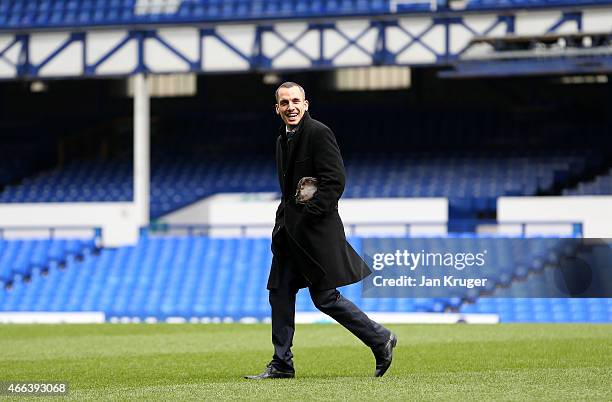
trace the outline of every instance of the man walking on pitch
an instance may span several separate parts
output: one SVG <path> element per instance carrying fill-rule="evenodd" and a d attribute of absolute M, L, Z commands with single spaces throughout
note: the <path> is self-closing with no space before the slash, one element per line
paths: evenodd
<path fill-rule="evenodd" d="M 293 378 L 295 374 L 291 349 L 295 326 L 295 303 L 297 290 L 308 286 L 312 300 L 317 308 L 337 321 L 372 349 L 376 361 L 375 376 L 382 376 L 390 366 L 397 337 L 390 331 L 372 320 L 348 299 L 344 298 L 335 288 L 360 281 L 372 272 L 346 240 L 343 224 L 338 213 L 338 201 L 344 191 L 345 179 L 345 170 L 339 149 L 333 133 L 327 126 L 309 116 L 304 89 L 296 83 L 286 81 L 276 91 L 276 112 L 283 121 L 276 144 L 276 164 L 282 196 L 277 212 L 272 238 L 273 259 L 267 286 L 272 313 L 272 341 L 274 348 L 273 358 L 262 374 L 244 377 L 250 379 Z"/>

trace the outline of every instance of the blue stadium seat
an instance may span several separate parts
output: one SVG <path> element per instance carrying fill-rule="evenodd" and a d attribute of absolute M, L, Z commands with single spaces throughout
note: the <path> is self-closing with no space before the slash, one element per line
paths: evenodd
<path fill-rule="evenodd" d="M 568 155 L 543 158 L 482 157 L 475 155 L 443 158 L 437 157 L 413 157 L 382 159 L 367 157 L 346 158 L 348 179 L 344 197 L 449 197 L 452 207 L 464 210 L 494 210 L 497 197 L 505 195 L 533 195 L 540 191 L 547 191 L 560 183 L 558 172 L 568 173 L 573 169 L 584 168 L 584 164 L 567 164 Z M 211 161 L 191 160 L 154 160 L 152 164 L 151 187 L 151 215 L 157 217 L 208 195 L 220 192 L 244 192 L 277 191 L 278 187 L 272 161 L 262 158 L 253 160 L 250 166 L 239 160 Z M 17 186 L 7 186 L 0 196 L 0 202 L 124 201 L 132 198 L 131 163 L 118 161 L 102 162 L 83 161 L 70 164 L 65 168 L 24 180 Z"/>
<path fill-rule="evenodd" d="M 0 28 L 40 28 L 73 26 L 131 24 L 146 22 L 153 23 L 164 22 L 179 23 L 187 21 L 215 21 L 272 18 L 300 16 L 306 17 L 347 16 L 363 14 L 387 14 L 391 12 L 391 2 L 386 0 L 297 0 L 292 2 L 273 0 L 250 1 L 246 0 L 197 0 L 181 1 L 176 9 L 145 3 L 141 4 L 142 9 L 135 10 L 136 0 L 40 0 L 38 1 L 5 1 L 0 4 Z M 551 7 L 563 5 L 573 6 L 577 3 L 569 0 L 469 0 L 466 4 L 467 10 L 500 9 L 514 9 Z M 427 2 L 416 1 L 398 3 L 396 13 L 431 12 L 431 4 Z M 583 0 L 579 4 L 609 4 L 609 0 Z M 440 1 L 437 10 L 444 12 L 448 8 Z"/>
<path fill-rule="evenodd" d="M 593 180 L 589 182 L 583 182 L 579 183 L 577 187 L 573 189 L 568 189 L 564 190 L 563 195 L 608 195 L 612 194 L 612 168 L 606 173 L 598 176 Z"/>
<path fill-rule="evenodd" d="M 60 240 L 0 240 L 0 280 L 18 275 L 30 275 L 30 283 L 14 280 L 12 290 L 0 290 L 0 311 L 103 311 L 110 317 L 155 317 L 162 320 L 168 317 L 201 317 L 238 320 L 245 317 L 263 319 L 270 314 L 265 286 L 271 258 L 268 238 L 224 238 L 151 236 L 143 235 L 136 246 L 102 250 L 100 254 L 76 260 L 71 253 L 92 247 L 92 241 Z M 471 304 L 465 304 L 463 298 L 362 298 L 359 283 L 340 289 L 344 294 L 365 310 L 373 312 L 440 312 L 456 309 L 464 313 L 497 313 L 504 322 L 612 322 L 612 299 L 529 299 L 517 297 L 521 286 L 537 286 L 537 280 L 523 282 L 519 281 L 506 288 L 499 298 L 475 298 Z M 516 278 L 515 267 L 502 262 L 520 251 L 528 261 L 542 251 L 535 249 L 515 249 L 521 246 L 510 241 L 492 243 L 492 239 L 461 235 L 461 248 L 478 250 L 484 247 L 502 247 L 498 251 L 500 271 Z M 452 247 L 447 239 L 413 239 L 415 247 Z M 316 311 L 305 289 L 298 293 L 296 305 L 298 311 Z M 349 238 L 355 250 L 361 251 L 361 238 Z M 45 276 L 31 267 L 46 265 L 49 273 Z M 66 269 L 59 269 L 58 259 L 66 260 Z M 380 243 L 380 247 L 393 245 Z"/>

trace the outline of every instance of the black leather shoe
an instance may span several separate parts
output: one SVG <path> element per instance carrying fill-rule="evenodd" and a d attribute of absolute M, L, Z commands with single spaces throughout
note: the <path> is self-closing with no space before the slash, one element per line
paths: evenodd
<path fill-rule="evenodd" d="M 291 371 L 282 371 L 276 368 L 270 363 L 262 373 L 257 375 L 247 376 L 243 378 L 253 380 L 276 379 L 287 379 L 295 377 L 295 372 Z"/>
<path fill-rule="evenodd" d="M 376 362 L 375 377 L 382 377 L 390 366 L 392 361 L 393 355 L 393 350 L 397 343 L 397 338 L 395 334 L 391 333 L 389 340 L 386 343 L 375 350 L 373 349 L 374 354 Z"/>

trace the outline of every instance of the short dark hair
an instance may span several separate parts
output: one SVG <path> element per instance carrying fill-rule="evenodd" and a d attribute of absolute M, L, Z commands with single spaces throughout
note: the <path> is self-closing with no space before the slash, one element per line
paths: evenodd
<path fill-rule="evenodd" d="M 300 85 L 294 82 L 285 82 L 283 83 L 276 89 L 275 94 L 275 99 L 278 103 L 278 93 L 281 88 L 287 88 L 298 87 L 300 90 L 305 100 L 305 92 L 304 88 Z"/>

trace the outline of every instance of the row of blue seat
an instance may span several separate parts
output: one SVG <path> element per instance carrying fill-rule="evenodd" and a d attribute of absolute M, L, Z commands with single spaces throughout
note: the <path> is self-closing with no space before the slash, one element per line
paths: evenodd
<path fill-rule="evenodd" d="M 612 194 L 612 168 L 606 173 L 598 176 L 593 180 L 589 182 L 580 182 L 576 188 L 568 189 L 564 190 L 563 193 L 565 195 L 595 195 Z"/>
<path fill-rule="evenodd" d="M 241 319 L 245 317 L 266 318 L 270 315 L 266 285 L 271 256 L 268 239 L 244 238 L 214 238 L 194 236 L 178 237 L 143 235 L 136 246 L 102 250 L 99 255 L 88 255 L 82 261 L 68 256 L 65 268 L 53 261 L 47 262 L 48 270 L 45 277 L 40 270 L 31 270 L 29 284 L 16 279 L 11 290 L 0 290 L 0 311 L 103 311 L 110 317 L 153 317 L 162 320 L 168 317 L 197 317 Z M 462 313 L 485 312 L 501 314 L 503 321 L 587 321 L 612 322 L 612 303 L 607 299 L 560 300 L 555 302 L 538 299 L 488 299 L 469 294 L 411 299 L 399 298 L 363 298 L 360 283 L 342 288 L 342 292 L 365 310 L 373 312 L 440 312 L 459 309 Z M 559 240 L 552 238 L 533 243 L 514 239 L 474 238 L 466 235 L 444 239 L 410 239 L 415 248 L 479 250 L 487 246 L 495 260 L 490 262 L 499 268 L 491 277 L 494 286 L 486 291 L 495 290 L 495 285 L 514 286 L 515 279 L 532 275 L 536 280 L 546 262 L 554 261 L 553 251 Z M 25 255 L 34 248 L 56 247 L 57 242 L 25 241 L 19 247 Z M 388 250 L 399 245 L 402 239 L 369 239 L 370 245 Z M 315 311 L 307 293 L 303 291 L 297 295 L 297 311 Z M 0 252 L 0 267 L 12 266 L 14 253 L 4 247 Z M 350 238 L 355 250 L 362 251 L 365 239 Z M 517 255 L 524 259 L 524 264 L 518 264 Z M 46 252 L 48 259 L 54 253 Z"/>
<path fill-rule="evenodd" d="M 125 0 L 42 0 L 35 1 L 5 0 L 0 3 L 0 27 L 40 27 L 106 25 L 111 24 L 157 23 L 162 22 L 177 23 L 224 20 L 323 16 L 334 15 L 380 14 L 389 12 L 389 0 L 300 0 L 292 2 L 277 0 L 167 0 L 147 1 Z"/>
<path fill-rule="evenodd" d="M 612 322 L 612 299 L 608 298 L 578 299 L 540 299 L 518 298 L 482 298 L 471 304 L 461 306 L 460 312 L 468 314 L 472 313 L 481 314 L 499 314 L 501 322 Z"/>
<path fill-rule="evenodd" d="M 350 15 L 376 15 L 400 12 L 417 12 L 446 11 L 450 8 L 446 1 L 435 0 L 435 3 L 417 0 L 393 2 L 389 0 L 298 0 L 289 2 L 280 0 L 107 0 L 1 0 L 0 5 L 0 28 L 33 28 L 67 26 L 124 25 L 167 22 L 174 23 L 272 18 L 305 18 Z M 576 5 L 576 1 L 564 0 L 469 0 L 464 5 L 464 9 L 489 9 L 564 6 Z M 609 4 L 609 0 L 580 0 L 577 4 Z"/>
<path fill-rule="evenodd" d="M 77 238 L 69 239 L 40 239 L 26 240 L 14 239 L 8 240 L 4 239 L 0 239 L 0 287 L 19 281 L 30 276 L 34 273 L 39 274 L 48 270 L 50 263 L 63 264 L 69 256 L 80 256 L 84 253 L 93 251 L 96 247 L 95 239 L 93 237 L 89 239 L 81 239 Z"/>
<path fill-rule="evenodd" d="M 496 197 L 506 195 L 533 195 L 540 191 L 548 191 L 558 184 L 581 173 L 585 168 L 584 158 L 572 155 L 544 157 L 467 157 L 458 156 L 423 158 L 406 155 L 402 157 L 347 158 L 347 184 L 344 197 L 360 198 L 379 197 L 449 197 L 453 207 L 471 210 L 491 210 L 495 208 Z M 155 218 L 211 194 L 222 192 L 278 192 L 277 177 L 271 159 L 253 158 L 248 161 L 233 159 L 215 161 L 162 159 L 153 162 L 151 176 L 151 216 Z M 111 161 L 107 162 L 77 161 L 61 169 L 24 179 L 20 185 L 6 187 L 0 195 L 0 202 L 126 201 L 132 199 L 132 162 Z"/>

